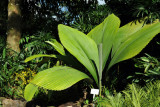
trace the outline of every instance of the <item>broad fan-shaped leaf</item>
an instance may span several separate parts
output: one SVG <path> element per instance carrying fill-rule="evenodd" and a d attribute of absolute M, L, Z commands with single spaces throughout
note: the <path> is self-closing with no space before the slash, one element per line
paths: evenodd
<path fill-rule="evenodd" d="M 102 63 L 102 65 L 103 63 L 102 68 L 104 68 L 109 56 L 109 54 L 110 54 L 113 43 L 115 36 L 116 33 L 120 25 L 120 21 L 118 17 L 117 17 L 113 14 L 112 14 L 108 16 L 101 24 L 97 26 L 88 33 L 88 37 L 89 35 L 96 43 L 98 46 L 101 42 L 103 46 L 102 49 L 103 47 L 102 52 L 102 59 L 103 59 Z"/>
<path fill-rule="evenodd" d="M 158 21 L 152 24 L 147 25 L 142 28 L 138 30 L 136 31 L 138 32 L 133 32 L 131 35 L 126 38 L 125 37 L 125 41 L 119 45 L 116 51 L 112 57 L 112 59 L 109 65 L 109 68 L 108 69 L 113 65 L 119 62 L 130 58 L 135 56 L 136 55 L 151 41 L 154 36 L 160 32 L 160 24 Z M 124 32 L 124 35 L 127 35 L 125 29 L 121 32 Z"/>
<path fill-rule="evenodd" d="M 78 61 L 79 61 L 86 67 L 93 77 L 97 84 L 98 84 L 98 80 L 96 72 L 96 69 L 92 61 L 94 61 L 95 64 L 98 69 L 99 67 L 98 49 L 96 43 L 89 37 L 83 33 L 77 30 L 67 26 L 63 25 L 60 24 L 58 27 L 59 35 L 61 42 L 66 49 L 74 56 L 76 57 Z"/>
<path fill-rule="evenodd" d="M 34 55 L 26 58 L 24 62 L 27 62 L 32 60 L 36 58 L 43 57 L 51 57 L 56 58 L 56 55 L 50 55 L 38 54 L 39 55 Z"/>
<path fill-rule="evenodd" d="M 28 101 L 32 100 L 32 98 L 33 98 L 35 93 L 38 89 L 38 86 L 35 85 L 31 83 L 29 84 L 25 87 L 24 96 L 24 98 Z"/>
<path fill-rule="evenodd" d="M 90 77 L 84 73 L 75 69 L 71 68 L 72 67 L 59 66 L 55 66 L 55 67 L 47 69 L 38 73 L 31 82 L 31 83 L 44 88 L 51 90 L 63 90 L 71 86 L 79 81 L 83 79 L 90 79 Z"/>
<path fill-rule="evenodd" d="M 55 39 L 51 39 L 50 41 L 45 41 L 54 47 L 61 55 L 65 55 L 65 51 L 62 45 Z"/>

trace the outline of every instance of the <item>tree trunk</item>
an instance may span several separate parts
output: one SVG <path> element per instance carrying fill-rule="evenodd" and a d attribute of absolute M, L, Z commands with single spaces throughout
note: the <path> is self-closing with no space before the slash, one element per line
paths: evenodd
<path fill-rule="evenodd" d="M 7 48 L 10 48 L 12 51 L 9 52 L 9 55 L 11 55 L 16 52 L 18 52 L 19 54 L 20 50 L 19 43 L 21 36 L 21 12 L 20 8 L 21 0 L 9 0 L 8 7 L 8 18 L 7 33 Z"/>

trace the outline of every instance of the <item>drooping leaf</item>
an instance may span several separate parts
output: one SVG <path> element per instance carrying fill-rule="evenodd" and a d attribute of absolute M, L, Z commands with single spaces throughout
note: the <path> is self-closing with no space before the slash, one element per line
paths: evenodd
<path fill-rule="evenodd" d="M 32 60 L 36 58 L 43 57 L 51 57 L 56 58 L 56 55 L 50 55 L 38 54 L 39 55 L 34 55 L 26 58 L 24 62 L 27 62 Z"/>
<path fill-rule="evenodd" d="M 92 61 L 94 61 L 95 64 L 98 69 L 99 67 L 99 62 L 98 53 L 98 49 L 96 43 L 89 37 L 83 33 L 77 30 L 67 26 L 63 25 L 60 24 L 58 27 L 59 35 L 61 42 L 66 49 L 74 56 L 76 57 L 78 61 L 79 61 L 86 67 L 93 77 L 97 84 L 98 84 L 98 80 L 96 72 L 96 69 Z"/>
<path fill-rule="evenodd" d="M 38 89 L 38 86 L 35 85 L 31 83 L 29 83 L 25 88 L 24 94 L 24 98 L 28 101 L 32 100 L 32 98 L 33 98 L 35 93 Z"/>
<path fill-rule="evenodd" d="M 103 65 L 102 68 L 104 68 L 109 56 L 109 54 L 110 54 L 113 43 L 115 36 L 116 33 L 120 25 L 120 21 L 118 17 L 117 17 L 113 14 L 112 14 L 108 16 L 101 24 L 97 26 L 88 33 L 88 37 L 89 35 L 96 43 L 98 46 L 101 42 L 103 46 L 102 53 L 103 51 L 102 56 L 103 62 L 102 60 Z"/>
<path fill-rule="evenodd" d="M 70 87 L 71 86 L 79 81 L 83 79 L 90 79 L 90 77 L 84 73 L 73 68 L 64 66 L 55 66 L 55 67 L 47 69 L 38 73 L 31 82 L 31 83 L 44 88 L 51 90 L 63 90 Z"/>
<path fill-rule="evenodd" d="M 62 45 L 55 39 L 51 39 L 50 41 L 45 41 L 54 47 L 61 55 L 65 55 L 65 51 Z"/>
<path fill-rule="evenodd" d="M 160 32 L 160 24 L 158 21 L 152 24 L 146 25 L 142 28 L 133 33 L 125 39 L 125 41 L 119 45 L 115 53 L 112 57 L 112 59 L 109 65 L 109 68 L 108 69 L 113 65 L 119 62 L 130 58 L 135 56 L 136 55 L 151 41 L 154 36 Z M 126 33 L 125 29 L 124 28 L 124 33 Z M 123 35 L 128 35 L 126 34 L 125 34 Z"/>

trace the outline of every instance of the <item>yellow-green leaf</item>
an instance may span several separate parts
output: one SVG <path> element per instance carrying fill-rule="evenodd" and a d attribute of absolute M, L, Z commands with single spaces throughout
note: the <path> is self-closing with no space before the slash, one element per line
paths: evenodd
<path fill-rule="evenodd" d="M 119 44 L 118 48 L 117 49 L 112 57 L 112 59 L 110 63 L 109 68 L 115 64 L 119 62 L 130 58 L 135 56 L 136 55 L 151 41 L 153 37 L 157 35 L 160 31 L 160 25 L 159 21 L 156 21 L 156 22 L 152 24 L 146 25 L 142 28 L 138 29 L 136 32 L 132 32 L 130 36 L 126 36 L 128 37 L 124 39 L 123 43 Z M 122 35 L 128 35 L 125 33 L 127 33 L 125 29 L 120 32 L 125 34 Z M 117 37 L 118 38 L 121 38 L 119 37 L 118 36 L 117 34 Z M 135 26 L 137 25 L 132 25 Z M 131 26 L 130 28 L 132 28 Z"/>
<path fill-rule="evenodd" d="M 96 43 L 98 46 L 101 42 L 103 46 L 102 53 L 102 59 L 103 59 L 102 63 L 102 65 L 103 63 L 102 68 L 104 68 L 109 56 L 109 54 L 110 54 L 113 43 L 115 36 L 116 33 L 120 25 L 120 21 L 118 17 L 113 14 L 112 14 L 108 16 L 101 24 L 97 26 L 88 33 L 88 36 L 92 38 Z"/>
<path fill-rule="evenodd" d="M 112 50 L 112 55 L 111 53 L 112 57 L 116 52 L 116 51 L 122 43 L 134 33 L 141 29 L 142 29 L 143 25 L 144 27 L 144 22 L 141 22 L 141 23 L 138 21 L 135 22 L 134 20 L 133 22 L 131 22 L 119 28 L 117 33 L 116 34 L 113 45 Z"/>
<path fill-rule="evenodd" d="M 51 39 L 50 41 L 45 41 L 54 47 L 61 55 L 65 55 L 65 51 L 62 45 L 55 39 Z"/>
<path fill-rule="evenodd" d="M 25 87 L 24 96 L 24 98 L 28 101 L 32 100 L 32 98 L 33 98 L 35 93 L 38 89 L 38 86 L 35 85 L 31 83 L 29 84 Z"/>
<path fill-rule="evenodd" d="M 84 73 L 73 68 L 65 66 L 55 66 L 55 67 L 47 69 L 38 73 L 31 82 L 31 83 L 44 88 L 51 90 L 63 90 L 70 87 L 74 84 L 83 79 L 90 79 L 90 77 Z"/>
<path fill-rule="evenodd" d="M 96 68 L 97 66 L 98 69 L 99 67 L 99 60 L 98 49 L 96 43 L 89 37 L 83 33 L 77 30 L 67 26 L 63 25 L 60 24 L 58 27 L 59 35 L 61 42 L 66 49 L 75 57 L 76 57 L 78 61 L 82 63 L 88 70 L 91 74 L 98 85 L 98 80 L 96 70 Z M 96 66 L 95 68 L 95 66 L 94 66 L 93 62 L 94 62 Z"/>
<path fill-rule="evenodd" d="M 37 54 L 39 55 L 34 55 L 26 58 L 24 62 L 27 62 L 32 60 L 36 58 L 43 57 L 51 57 L 56 58 L 56 55 L 49 55 L 41 54 Z"/>

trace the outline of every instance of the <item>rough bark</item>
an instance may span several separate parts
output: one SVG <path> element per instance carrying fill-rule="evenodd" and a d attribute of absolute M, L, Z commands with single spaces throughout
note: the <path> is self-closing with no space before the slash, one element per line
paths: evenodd
<path fill-rule="evenodd" d="M 19 53 L 20 51 L 19 43 L 21 36 L 21 12 L 20 8 L 21 0 L 9 0 L 8 7 L 8 18 L 7 33 L 7 48 L 10 48 L 12 51 L 9 52 L 9 54 L 13 54 L 14 52 L 14 51 Z"/>

